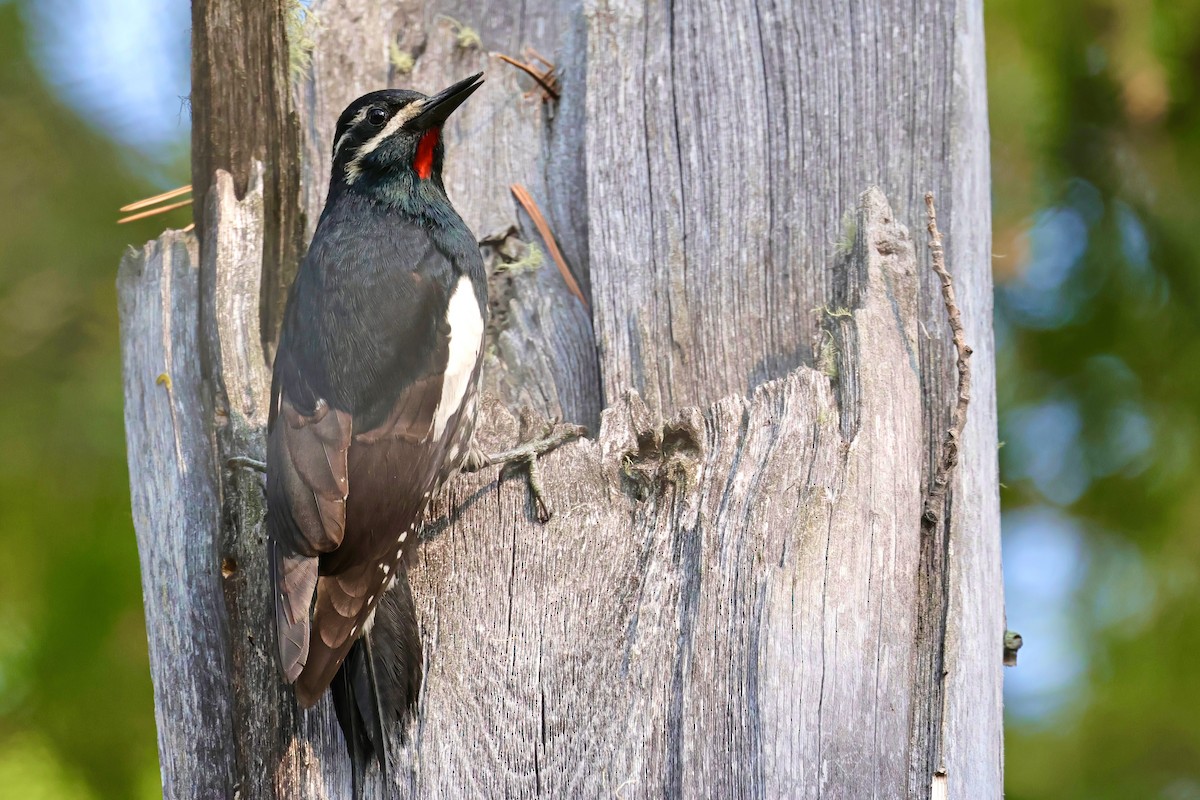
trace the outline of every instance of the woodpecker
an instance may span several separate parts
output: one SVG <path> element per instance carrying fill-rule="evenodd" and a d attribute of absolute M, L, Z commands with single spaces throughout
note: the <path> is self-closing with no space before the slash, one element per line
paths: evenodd
<path fill-rule="evenodd" d="M 428 500 L 467 457 L 473 429 L 487 310 L 486 272 L 476 240 L 448 199 L 442 179 L 444 122 L 483 83 L 480 72 L 430 97 L 408 89 L 375 91 L 353 101 L 339 117 L 333 142 L 331 179 L 326 203 L 311 245 L 290 291 L 273 370 L 266 467 L 269 546 L 281 667 L 301 706 L 310 708 L 329 687 L 352 762 L 356 795 L 370 759 L 386 772 L 385 730 L 414 708 L 422 676 L 422 654 L 413 602 L 405 571 Z"/>

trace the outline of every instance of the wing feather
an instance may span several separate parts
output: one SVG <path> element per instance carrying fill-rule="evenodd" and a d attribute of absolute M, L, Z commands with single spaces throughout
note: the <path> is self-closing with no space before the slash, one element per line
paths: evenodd
<path fill-rule="evenodd" d="M 300 704 L 312 706 L 330 684 L 356 639 L 365 631 L 389 583 L 397 578 L 417 539 L 416 530 L 430 496 L 446 473 L 447 452 L 460 450 L 463 413 L 454 413 L 445 431 L 435 429 L 442 399 L 451 339 L 450 321 L 429 314 L 430 309 L 446 309 L 445 281 L 434 278 L 454 271 L 449 259 L 430 242 L 427 231 L 416 226 L 400 230 L 393 257 L 412 259 L 409 273 L 387 266 L 374 241 L 370 252 L 354 250 L 353 226 L 335 229 L 315 243 L 294 285 L 274 369 L 268 439 L 268 518 L 281 658 L 287 680 L 294 683 Z"/>
<path fill-rule="evenodd" d="M 319 555 L 336 549 L 344 539 L 348 472 L 348 452 L 352 436 L 352 419 L 349 414 L 329 407 L 323 399 L 317 399 L 308 415 L 298 410 L 284 381 L 276 381 L 273 390 L 276 394 L 272 407 L 275 411 L 268 435 L 268 465 L 267 489 L 271 566 L 274 588 L 278 646 L 284 677 L 291 683 L 303 672 L 309 658 L 311 636 L 310 615 L 318 585 Z M 281 349 L 279 357 L 295 369 L 290 356 Z"/>
<path fill-rule="evenodd" d="M 318 580 L 317 569 L 317 559 L 280 553 L 279 543 L 272 541 L 270 548 L 271 572 L 274 578 L 276 615 L 280 656 L 285 677 L 288 682 L 294 681 L 304 668 L 309 650 L 310 627 L 308 618 L 309 610 Z"/>
<path fill-rule="evenodd" d="M 348 453 L 348 476 L 352 489 L 346 504 L 346 535 L 338 548 L 322 556 L 311 627 L 318 633 L 310 642 L 306 664 L 295 685 L 302 706 L 315 703 L 331 681 L 384 594 L 390 576 L 395 576 L 417 541 L 416 528 L 437 483 L 445 456 L 445 447 L 429 440 L 442 387 L 442 368 L 435 368 L 432 373 L 412 382 L 397 399 L 380 427 L 354 435 Z M 441 344 L 432 359 L 444 367 L 446 337 L 440 337 Z"/>

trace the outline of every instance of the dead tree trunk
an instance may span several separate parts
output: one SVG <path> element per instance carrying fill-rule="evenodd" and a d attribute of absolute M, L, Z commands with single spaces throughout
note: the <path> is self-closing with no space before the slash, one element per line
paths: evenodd
<path fill-rule="evenodd" d="M 457 480 L 432 511 L 414 584 L 425 647 L 426 677 L 418 719 L 397 749 L 393 775 L 371 777 L 371 797 L 1001 797 L 1002 783 L 1001 666 L 1003 640 L 989 260 L 990 225 L 981 7 L 978 0 L 935 0 L 922 4 L 748 0 L 663 4 L 618 0 L 535 0 L 496 9 L 469 2 L 316 0 L 310 66 L 293 84 L 253 72 L 286 70 L 284 4 L 196 0 L 196 165 L 231 170 L 197 176 L 200 238 L 171 231 L 123 261 L 120 277 L 129 452 L 166 797 L 348 798 L 349 768 L 329 703 L 301 713 L 275 667 L 258 476 L 224 466 L 232 455 L 262 455 L 269 354 L 291 243 L 311 234 L 327 185 L 331 127 L 349 99 L 385 84 L 435 89 L 482 68 L 489 81 L 447 128 L 447 190 L 483 244 L 493 276 L 482 438 L 493 446 L 513 443 L 520 409 L 588 424 L 598 435 L 551 454 L 539 471 L 555 516 L 540 524 L 524 482 L 487 473 Z M 942 518 L 922 526 L 956 396 L 954 352 L 923 236 L 915 244 L 903 226 L 924 227 L 924 191 L 935 191 L 974 365 L 974 395 Z M 523 184 L 541 208 L 589 303 L 574 296 L 509 184 Z M 493 54 L 520 55 L 530 45 L 559 62 L 557 101 Z M 227 108 L 247 84 L 264 91 L 258 123 Z M 294 165 L 269 163 L 299 153 L 300 192 L 295 195 Z"/>

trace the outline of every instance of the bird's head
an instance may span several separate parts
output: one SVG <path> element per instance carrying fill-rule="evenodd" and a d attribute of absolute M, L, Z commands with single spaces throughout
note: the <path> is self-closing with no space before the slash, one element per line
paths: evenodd
<path fill-rule="evenodd" d="M 369 190 L 414 189 L 424 181 L 433 180 L 440 184 L 444 150 L 441 141 L 442 126 L 450 115 L 483 83 L 482 73 L 477 73 L 432 96 L 408 90 L 381 90 L 364 95 L 351 103 L 339 118 L 334 136 L 332 182 L 334 186 L 359 187 Z"/>

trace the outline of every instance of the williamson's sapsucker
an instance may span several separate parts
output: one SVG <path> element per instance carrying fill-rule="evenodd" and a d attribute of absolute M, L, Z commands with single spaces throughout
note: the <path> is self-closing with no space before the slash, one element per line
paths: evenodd
<path fill-rule="evenodd" d="M 473 428 L 487 308 L 485 270 L 475 238 L 449 202 L 442 179 L 442 127 L 449 115 L 483 83 L 479 73 L 431 97 L 405 90 L 376 91 L 353 101 L 337 122 L 329 194 L 313 239 L 290 292 L 273 370 L 267 461 L 267 518 L 279 651 L 283 672 L 302 706 L 310 707 L 329 687 L 353 763 L 356 794 L 372 757 L 386 770 L 385 732 L 416 703 L 422 675 L 422 650 L 405 565 L 416 544 L 418 527 L 430 497 L 466 456 Z"/>

